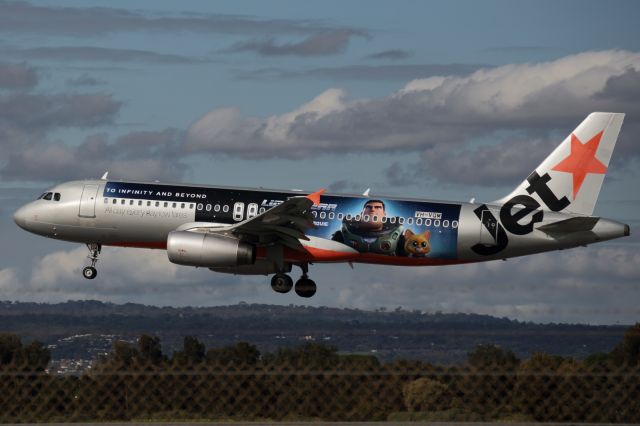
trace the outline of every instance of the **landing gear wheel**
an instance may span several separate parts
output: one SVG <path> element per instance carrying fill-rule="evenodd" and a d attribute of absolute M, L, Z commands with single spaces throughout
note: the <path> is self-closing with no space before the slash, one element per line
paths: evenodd
<path fill-rule="evenodd" d="M 97 275 L 97 271 L 95 267 L 98 260 L 99 255 L 101 251 L 101 245 L 96 243 L 88 243 L 87 246 L 89 253 L 88 257 L 91 261 L 91 265 L 84 268 L 82 272 L 84 278 L 89 279 L 94 279 Z"/>
<path fill-rule="evenodd" d="M 272 277 L 271 282 L 271 286 L 273 290 L 279 293 L 288 293 L 292 289 L 293 285 L 293 280 L 289 275 L 281 273 L 277 273 Z"/>
<path fill-rule="evenodd" d="M 88 266 L 84 268 L 82 273 L 85 279 L 94 279 L 97 275 L 97 269 L 91 266 Z"/>
<path fill-rule="evenodd" d="M 308 298 L 312 297 L 317 292 L 317 287 L 314 281 L 310 279 L 303 276 L 303 277 L 298 280 L 295 285 L 295 291 L 297 295 L 301 297 Z"/>

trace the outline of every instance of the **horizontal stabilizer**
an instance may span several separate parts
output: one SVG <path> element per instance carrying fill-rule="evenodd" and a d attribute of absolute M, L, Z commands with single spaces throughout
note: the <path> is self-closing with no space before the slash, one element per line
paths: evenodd
<path fill-rule="evenodd" d="M 537 229 L 544 232 L 553 237 L 556 237 L 577 232 L 591 231 L 599 220 L 599 217 L 575 217 L 573 218 L 567 219 L 541 226 Z"/>

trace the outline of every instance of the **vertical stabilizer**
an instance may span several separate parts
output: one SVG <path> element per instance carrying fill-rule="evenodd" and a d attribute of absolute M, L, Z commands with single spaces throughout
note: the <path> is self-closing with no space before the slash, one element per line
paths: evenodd
<path fill-rule="evenodd" d="M 502 204 L 516 196 L 525 195 L 532 197 L 538 201 L 544 209 L 584 215 L 592 215 L 624 117 L 623 113 L 610 113 L 594 112 L 589 115 L 512 193 L 496 202 Z"/>

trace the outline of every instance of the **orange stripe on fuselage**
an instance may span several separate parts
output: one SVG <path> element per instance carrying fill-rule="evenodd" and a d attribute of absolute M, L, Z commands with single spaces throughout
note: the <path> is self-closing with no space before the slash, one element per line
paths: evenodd
<path fill-rule="evenodd" d="M 469 263 L 469 261 L 454 259 L 435 259 L 427 257 L 412 257 L 398 256 L 370 253 L 358 253 L 337 251 L 305 246 L 303 250 L 295 250 L 285 247 L 283 255 L 285 262 L 297 263 L 304 262 L 349 262 L 392 265 L 405 266 L 416 266 L 445 265 Z M 166 241 L 162 242 L 116 242 L 103 245 L 111 246 L 141 248 L 156 249 L 166 249 Z M 258 246 L 256 254 L 257 259 L 266 259 L 266 248 Z"/>
<path fill-rule="evenodd" d="M 160 242 L 120 242 L 106 243 L 102 245 L 111 246 L 124 247 L 139 248 L 162 249 L 166 250 L 167 244 L 165 240 Z"/>

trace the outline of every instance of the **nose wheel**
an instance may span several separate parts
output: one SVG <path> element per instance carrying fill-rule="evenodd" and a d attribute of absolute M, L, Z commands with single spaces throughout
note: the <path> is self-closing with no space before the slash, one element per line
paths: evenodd
<path fill-rule="evenodd" d="M 86 245 L 89 251 L 89 255 L 87 256 L 91 261 L 91 265 L 84 268 L 82 272 L 83 277 L 87 279 L 94 279 L 97 275 L 97 270 L 95 266 L 98 260 L 99 255 L 101 251 L 101 244 L 92 243 Z"/>
<path fill-rule="evenodd" d="M 83 269 L 82 273 L 85 279 L 93 279 L 97 276 L 97 272 L 96 268 L 91 266 L 88 266 Z"/>

